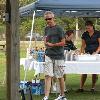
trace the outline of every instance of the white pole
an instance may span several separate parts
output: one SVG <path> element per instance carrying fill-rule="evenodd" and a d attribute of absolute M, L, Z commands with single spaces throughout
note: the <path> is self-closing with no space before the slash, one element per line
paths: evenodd
<path fill-rule="evenodd" d="M 78 32 L 79 34 L 78 30 L 79 32 L 78 23 L 78 18 L 76 16 L 76 41 L 79 39 Z"/>
<path fill-rule="evenodd" d="M 26 57 L 29 57 L 30 53 L 30 51 L 32 43 L 33 32 L 34 20 L 35 16 L 35 12 L 34 10 L 32 22 L 31 33 L 29 44 L 29 48 L 28 46 L 27 51 Z"/>
<path fill-rule="evenodd" d="M 32 39 L 33 35 L 33 30 L 34 22 L 35 12 L 34 10 L 33 17 L 31 30 L 31 34 L 30 39 L 29 48 L 31 48 Z"/>

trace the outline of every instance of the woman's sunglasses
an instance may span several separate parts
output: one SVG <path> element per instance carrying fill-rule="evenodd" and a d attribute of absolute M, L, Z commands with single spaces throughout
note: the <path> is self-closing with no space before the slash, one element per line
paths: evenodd
<path fill-rule="evenodd" d="M 52 20 L 52 18 L 46 18 L 45 20 L 47 21 L 48 20 Z"/>

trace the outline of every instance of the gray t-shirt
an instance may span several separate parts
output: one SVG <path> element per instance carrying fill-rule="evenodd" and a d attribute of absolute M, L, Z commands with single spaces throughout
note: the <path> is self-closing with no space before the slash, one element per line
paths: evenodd
<path fill-rule="evenodd" d="M 45 33 L 46 41 L 52 43 L 56 43 L 61 42 L 61 41 L 64 37 L 64 32 L 62 28 L 60 26 L 56 25 L 52 27 L 48 26 L 45 28 Z M 50 58 L 59 60 L 64 59 L 64 47 L 63 46 L 59 46 L 51 47 L 46 46 L 46 49 L 45 54 L 50 57 Z"/>

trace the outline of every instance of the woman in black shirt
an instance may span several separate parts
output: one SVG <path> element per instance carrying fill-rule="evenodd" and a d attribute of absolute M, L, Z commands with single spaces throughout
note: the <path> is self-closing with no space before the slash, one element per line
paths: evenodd
<path fill-rule="evenodd" d="M 92 22 L 91 21 L 87 21 L 85 25 L 86 27 L 86 33 L 85 31 L 82 35 L 82 40 L 81 53 L 96 54 L 100 53 L 100 32 L 95 30 Z M 80 85 L 80 89 L 78 89 L 79 92 L 83 92 L 84 90 L 83 91 L 84 84 L 86 80 L 87 76 L 87 74 L 82 74 L 81 79 Z M 91 92 L 94 92 L 96 82 L 98 78 L 97 74 L 92 74 L 92 85 Z"/>

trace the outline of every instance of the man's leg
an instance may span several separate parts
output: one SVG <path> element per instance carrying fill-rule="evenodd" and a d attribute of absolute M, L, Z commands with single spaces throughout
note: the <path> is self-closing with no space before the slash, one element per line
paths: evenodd
<path fill-rule="evenodd" d="M 60 88 L 62 97 L 63 95 L 64 97 L 64 78 L 62 77 L 63 78 L 58 78 L 59 80 Z"/>
<path fill-rule="evenodd" d="M 45 56 L 45 65 L 44 69 L 45 79 L 45 97 L 41 100 L 48 100 L 49 95 L 51 86 L 51 82 L 53 75 L 53 67 L 52 60 L 47 56 Z"/>
<path fill-rule="evenodd" d="M 50 90 L 51 86 L 51 80 L 53 78 L 47 75 L 45 77 L 45 96 L 49 97 Z"/>
<path fill-rule="evenodd" d="M 64 65 L 63 67 L 64 61 L 62 60 L 56 60 L 55 63 L 54 69 L 54 73 L 55 77 L 59 79 L 60 91 L 60 95 L 54 100 L 67 100 L 64 93 L 64 87 L 65 89 L 64 82 Z"/>
<path fill-rule="evenodd" d="M 62 75 L 62 77 L 57 79 L 59 79 L 60 91 L 60 95 L 54 100 L 67 100 L 66 96 L 65 98 L 64 89 L 64 79 Z"/>

